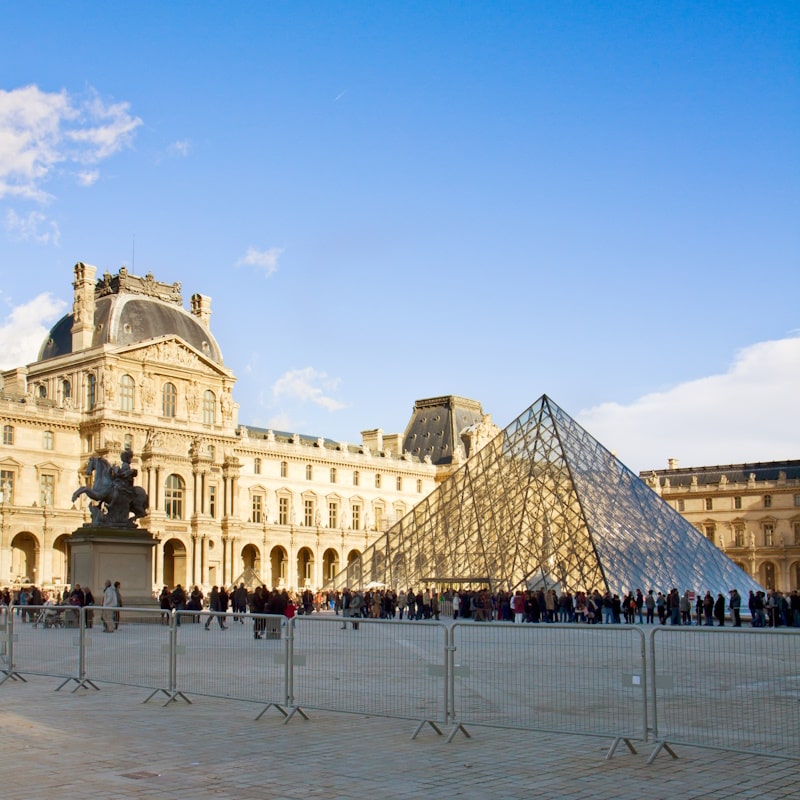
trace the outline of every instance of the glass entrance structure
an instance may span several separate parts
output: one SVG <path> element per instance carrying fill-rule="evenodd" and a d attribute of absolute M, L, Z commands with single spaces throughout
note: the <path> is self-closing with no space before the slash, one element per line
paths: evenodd
<path fill-rule="evenodd" d="M 333 580 L 334 588 L 378 584 L 397 588 L 455 585 L 487 586 L 492 589 L 555 588 L 572 591 L 609 591 L 620 595 L 637 589 L 711 591 L 714 596 L 737 588 L 742 596 L 762 588 L 547 396 L 542 396 L 403 518 Z"/>

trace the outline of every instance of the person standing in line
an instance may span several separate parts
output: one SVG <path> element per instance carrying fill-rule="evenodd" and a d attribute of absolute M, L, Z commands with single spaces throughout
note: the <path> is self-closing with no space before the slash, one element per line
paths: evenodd
<path fill-rule="evenodd" d="M 654 612 L 656 603 L 653 594 L 653 589 L 649 590 L 647 595 L 644 599 L 644 603 L 646 611 L 646 624 L 654 624 Z"/>
<path fill-rule="evenodd" d="M 731 616 L 733 627 L 741 627 L 741 618 L 740 614 L 741 596 L 735 588 L 729 591 L 730 598 L 729 605 Z"/>
<path fill-rule="evenodd" d="M 104 584 L 103 601 L 103 610 L 101 614 L 101 618 L 103 626 L 103 632 L 113 633 L 115 629 L 114 624 L 114 613 L 113 609 L 117 607 L 117 593 L 110 580 L 107 579 Z"/>
<path fill-rule="evenodd" d="M 209 596 L 209 610 L 215 614 L 207 617 L 204 627 L 206 631 L 208 630 L 212 621 L 216 618 L 221 629 L 225 630 L 226 626 L 224 625 L 222 616 L 218 615 L 221 609 L 220 605 L 220 595 L 218 587 L 214 584 Z"/>
<path fill-rule="evenodd" d="M 121 584 L 120 581 L 116 581 L 113 585 L 114 590 L 116 594 L 117 604 L 117 608 L 121 608 L 123 604 L 120 591 Z M 119 611 L 114 611 L 114 629 L 117 630 L 119 626 L 120 616 Z"/>
<path fill-rule="evenodd" d="M 714 615 L 720 627 L 724 626 L 725 610 L 725 603 L 724 596 L 720 593 L 718 593 L 713 609 Z"/>
<path fill-rule="evenodd" d="M 94 614 L 92 608 L 95 604 L 95 600 L 90 587 L 86 586 L 84 589 L 84 606 L 89 610 L 86 610 L 85 614 L 86 628 L 92 628 L 93 626 Z"/>

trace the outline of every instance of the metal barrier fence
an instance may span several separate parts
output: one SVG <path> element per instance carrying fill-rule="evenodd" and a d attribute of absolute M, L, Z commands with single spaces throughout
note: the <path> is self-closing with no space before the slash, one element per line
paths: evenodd
<path fill-rule="evenodd" d="M 303 616 L 292 619 L 293 703 L 305 709 L 313 708 L 418 721 L 415 736 L 426 723 L 438 731 L 447 721 L 447 676 L 448 629 L 444 624 L 433 622 L 414 622 L 335 617 Z"/>
<path fill-rule="evenodd" d="M 796 628 L 775 630 L 668 626 L 654 629 L 650 635 L 650 656 L 653 732 L 657 745 L 650 757 L 650 762 L 663 748 L 675 756 L 669 745 L 680 744 L 794 759 L 800 758 L 800 633 Z"/>
<path fill-rule="evenodd" d="M 454 662 L 452 668 L 454 718 L 462 725 L 482 725 L 608 737 L 614 739 L 608 758 L 612 755 L 618 743 L 623 741 L 633 753 L 632 740 L 648 741 L 645 634 L 636 626 L 573 625 L 543 624 L 537 625 L 456 623 L 451 627 Z"/>
<path fill-rule="evenodd" d="M 273 706 L 286 715 L 285 708 L 288 704 L 287 673 L 290 662 L 288 656 L 288 639 L 285 634 L 287 620 L 284 616 L 247 614 L 235 615 L 206 612 L 176 612 L 175 617 L 175 647 L 176 669 L 173 696 L 200 695 L 227 698 L 264 704 L 266 709 Z"/>
<path fill-rule="evenodd" d="M 53 676 L 78 687 L 99 689 L 99 683 L 135 686 L 166 696 L 165 704 L 194 695 L 220 697 L 262 704 L 261 715 L 274 706 L 287 720 L 312 709 L 417 721 L 414 737 L 428 723 L 439 733 L 450 725 L 449 742 L 460 731 L 469 737 L 468 726 L 486 726 L 612 738 L 608 759 L 621 741 L 634 753 L 634 742 L 656 741 L 649 763 L 663 750 L 675 755 L 670 745 L 704 747 L 800 760 L 800 630 L 717 629 L 670 626 L 645 627 L 612 625 L 531 625 L 356 619 L 324 615 L 301 616 L 288 621 L 282 616 L 128 609 L 0 606 L 0 684 L 29 675 Z M 104 612 L 111 631 L 105 635 L 100 621 Z"/>

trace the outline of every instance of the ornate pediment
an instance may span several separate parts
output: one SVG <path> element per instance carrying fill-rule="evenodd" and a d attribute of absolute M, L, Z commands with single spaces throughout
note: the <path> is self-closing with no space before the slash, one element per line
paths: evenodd
<path fill-rule="evenodd" d="M 145 345 L 137 344 L 119 351 L 120 355 L 142 362 L 178 367 L 201 373 L 219 375 L 229 378 L 229 371 L 221 368 L 212 360 L 177 337 L 165 337 Z"/>

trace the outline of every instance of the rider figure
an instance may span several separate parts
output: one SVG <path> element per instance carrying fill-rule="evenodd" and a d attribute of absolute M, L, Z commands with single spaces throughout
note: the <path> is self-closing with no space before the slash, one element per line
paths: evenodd
<path fill-rule="evenodd" d="M 112 484 L 112 497 L 109 505 L 118 508 L 122 505 L 128 510 L 133 502 L 134 492 L 133 480 L 139 472 L 130 465 L 133 455 L 131 448 L 126 448 L 120 454 L 121 462 L 119 467 L 112 466 L 110 472 Z"/>

